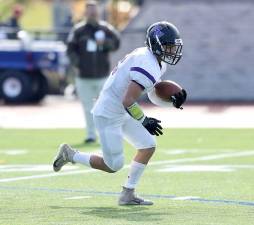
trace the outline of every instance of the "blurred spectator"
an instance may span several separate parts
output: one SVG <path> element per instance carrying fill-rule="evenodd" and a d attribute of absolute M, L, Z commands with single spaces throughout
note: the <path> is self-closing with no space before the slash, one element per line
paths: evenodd
<path fill-rule="evenodd" d="M 109 73 L 110 66 L 109 57 L 109 52 L 113 51 L 118 49 L 120 42 L 118 33 L 111 25 L 104 21 L 99 20 L 98 9 L 98 4 L 94 1 L 88 1 L 86 4 L 86 20 L 79 23 L 73 28 L 68 38 L 68 48 L 67 52 L 71 62 L 78 70 L 75 80 L 77 93 L 82 103 L 87 126 L 87 136 L 85 140 L 86 143 L 91 143 L 96 141 L 96 136 L 93 118 L 91 112 L 95 98 L 97 98 L 106 78 Z"/>
<path fill-rule="evenodd" d="M 18 4 L 15 4 L 12 10 L 12 14 L 10 18 L 9 18 L 5 24 L 5 27 L 9 28 L 7 38 L 10 39 L 17 39 L 17 33 L 21 30 L 20 21 L 21 16 L 22 18 L 23 13 L 23 9 L 22 5 Z"/>

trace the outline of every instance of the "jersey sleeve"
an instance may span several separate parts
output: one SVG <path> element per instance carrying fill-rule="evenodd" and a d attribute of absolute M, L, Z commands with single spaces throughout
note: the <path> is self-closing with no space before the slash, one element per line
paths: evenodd
<path fill-rule="evenodd" d="M 130 70 L 130 76 L 131 80 L 137 83 L 141 86 L 142 86 L 145 91 L 148 92 L 152 90 L 155 84 L 159 81 L 160 77 L 160 71 L 157 71 L 157 69 L 150 68 L 141 64 L 142 65 L 136 65 L 131 67 Z"/>
<path fill-rule="evenodd" d="M 161 62 L 161 66 L 162 66 L 161 70 L 161 74 L 164 75 L 167 69 L 167 64 L 165 62 Z"/>

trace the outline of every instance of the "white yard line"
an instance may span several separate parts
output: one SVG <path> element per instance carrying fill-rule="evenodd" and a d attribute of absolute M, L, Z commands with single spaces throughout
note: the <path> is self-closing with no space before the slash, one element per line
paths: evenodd
<path fill-rule="evenodd" d="M 63 176 L 77 174 L 88 173 L 95 172 L 97 171 L 93 169 L 89 169 L 87 170 L 83 170 L 71 171 L 58 173 L 54 173 L 44 174 L 28 176 L 18 177 L 8 178 L 0 179 L 0 183 L 16 181 L 22 180 L 26 180 L 35 179 L 51 177 L 58 176 Z"/>
<path fill-rule="evenodd" d="M 236 171 L 240 169 L 254 169 L 254 165 L 220 165 L 222 164 L 217 165 L 211 164 L 207 165 L 201 164 L 186 164 L 188 165 L 182 164 L 173 164 L 169 165 L 164 165 L 162 169 L 161 167 L 155 171 L 162 172 L 171 172 L 169 173 L 182 172 L 186 173 L 195 172 L 232 172 Z"/>
<path fill-rule="evenodd" d="M 0 173 L 21 172 L 52 172 L 52 165 L 48 164 L 10 164 L 8 165 L 0 165 Z M 79 166 L 67 165 L 64 168 L 64 172 L 71 171 L 75 171 L 81 168 L 77 167 Z"/>
<path fill-rule="evenodd" d="M 24 149 L 6 149 L 4 150 L 0 150 L 0 154 L 13 155 L 20 155 L 27 154 L 28 152 L 28 150 Z"/>
<path fill-rule="evenodd" d="M 187 200 L 196 199 L 200 199 L 200 197 L 196 196 L 181 196 L 183 197 L 179 196 L 181 197 L 175 197 L 171 199 L 174 200 Z"/>
<path fill-rule="evenodd" d="M 66 200 L 74 200 L 85 199 L 92 198 L 92 196 L 75 196 L 71 197 L 63 198 Z"/>
<path fill-rule="evenodd" d="M 242 152 L 239 152 L 227 153 L 211 155 L 197 157 L 191 158 L 186 158 L 171 160 L 167 160 L 151 162 L 150 161 L 149 165 L 154 165 L 152 166 L 167 164 L 179 163 L 188 162 L 203 161 L 207 161 L 219 159 L 230 158 L 241 157 L 254 155 L 254 151 L 246 151 Z"/>
<path fill-rule="evenodd" d="M 247 156 L 254 155 L 254 151 L 246 151 L 242 152 L 239 152 L 229 153 L 210 155 L 192 158 L 185 158 L 181 159 L 169 160 L 150 162 L 149 165 L 152 166 L 168 164 L 178 163 L 187 162 L 202 161 L 206 161 L 218 159 L 231 158 Z M 23 180 L 35 179 L 51 177 L 58 176 L 63 176 L 76 174 L 89 173 L 98 171 L 93 169 L 89 169 L 87 170 L 82 170 L 72 171 L 57 173 L 53 173 L 36 175 L 20 177 L 8 178 L 0 179 L 0 183 L 16 181 Z M 130 165 L 127 165 L 123 167 L 126 169 L 130 167 Z"/>

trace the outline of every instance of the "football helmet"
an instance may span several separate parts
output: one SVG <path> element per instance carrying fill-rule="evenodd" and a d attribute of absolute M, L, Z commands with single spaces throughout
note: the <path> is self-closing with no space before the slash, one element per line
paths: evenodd
<path fill-rule="evenodd" d="M 147 47 L 151 50 L 153 54 L 157 56 L 160 60 L 165 62 L 171 65 L 174 65 L 178 63 L 182 56 L 182 51 L 183 43 L 178 30 L 174 25 L 170 23 L 165 21 L 161 21 L 153 24 L 147 29 L 146 39 L 145 43 Z"/>

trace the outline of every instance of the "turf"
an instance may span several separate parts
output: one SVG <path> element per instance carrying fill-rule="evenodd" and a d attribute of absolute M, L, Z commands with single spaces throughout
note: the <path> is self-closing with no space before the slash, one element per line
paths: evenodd
<path fill-rule="evenodd" d="M 55 176 L 50 167 L 58 145 L 63 142 L 69 143 L 82 151 L 98 151 L 100 148 L 99 144 L 88 146 L 82 144 L 83 131 L 79 129 L 34 130 L 0 129 L 0 225 L 74 224 L 109 225 L 140 224 L 213 225 L 250 225 L 254 224 L 253 164 L 254 146 L 253 142 L 254 134 L 254 129 L 168 129 L 162 137 L 157 138 L 158 144 L 157 151 L 146 171 L 141 181 L 137 191 L 156 203 L 150 207 L 120 207 L 116 205 L 117 196 L 126 177 L 128 170 L 124 169 L 115 174 L 108 174 L 89 170 L 83 166 L 71 165 Z M 129 164 L 135 152 L 131 146 L 126 144 L 125 148 L 126 164 Z M 43 169 L 29 170 L 27 167 L 41 164 Z M 25 180 L 5 180 L 8 178 L 22 178 Z M 168 169 L 172 170 L 181 169 L 177 172 L 164 171 Z M 44 174 L 48 177 L 37 177 Z M 200 171 L 203 167 L 208 170 Z M 218 172 L 216 167 L 223 170 Z M 68 172 L 73 174 L 64 174 Z"/>

